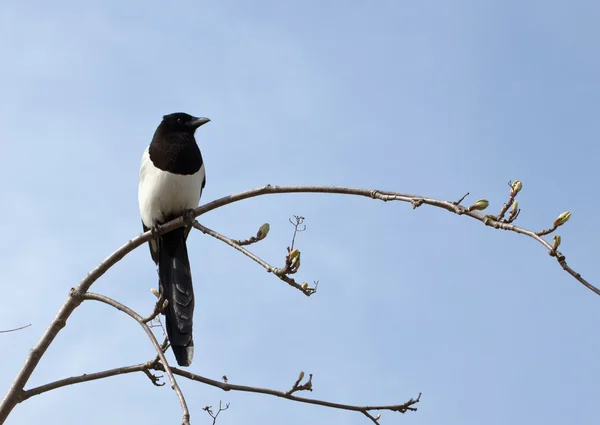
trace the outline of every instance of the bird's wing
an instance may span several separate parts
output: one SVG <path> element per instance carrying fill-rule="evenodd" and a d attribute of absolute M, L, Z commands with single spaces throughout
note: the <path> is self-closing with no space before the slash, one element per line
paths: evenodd
<path fill-rule="evenodd" d="M 140 196 L 144 183 L 147 173 L 147 168 L 149 163 L 149 159 L 148 155 L 149 146 L 144 152 L 141 163 L 139 177 L 138 196 Z M 157 241 L 153 238 L 148 243 L 152 259 L 157 265 L 159 260 L 158 253 L 158 246 Z M 151 229 L 143 223 L 143 219 L 142 224 L 144 232 L 145 232 Z M 141 208 L 141 198 L 139 198 L 140 206 Z"/>

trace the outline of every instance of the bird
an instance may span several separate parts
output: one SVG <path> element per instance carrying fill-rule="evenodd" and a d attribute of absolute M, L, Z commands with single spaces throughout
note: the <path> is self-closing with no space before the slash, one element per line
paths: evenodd
<path fill-rule="evenodd" d="M 139 210 L 144 231 L 155 230 L 158 226 L 187 213 L 198 206 L 206 181 L 205 167 L 201 153 L 195 138 L 195 132 L 201 126 L 211 121 L 207 118 L 194 116 L 181 112 L 165 115 L 156 129 L 150 144 L 145 150 L 142 156 L 139 178 L 138 195 Z M 161 297 L 169 302 L 162 312 L 165 316 L 167 335 L 175 357 L 179 366 L 190 366 L 193 359 L 194 347 L 192 331 L 194 306 L 194 295 L 190 265 L 186 243 L 189 227 L 180 227 L 158 237 L 153 237 L 149 242 L 151 257 L 158 267 L 159 283 L 161 290 Z"/>

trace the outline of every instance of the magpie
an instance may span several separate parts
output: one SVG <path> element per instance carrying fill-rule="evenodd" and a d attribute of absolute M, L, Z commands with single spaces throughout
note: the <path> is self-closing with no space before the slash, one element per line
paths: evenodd
<path fill-rule="evenodd" d="M 144 151 L 141 162 L 138 192 L 138 200 L 143 229 L 147 231 L 178 217 L 199 205 L 201 194 L 206 182 L 205 169 L 202 156 L 194 136 L 196 129 L 209 122 L 208 118 L 198 118 L 185 113 L 172 113 L 163 117 L 155 132 L 149 147 Z M 166 331 L 178 365 L 189 366 L 193 358 L 194 348 L 192 332 L 194 303 L 194 297 L 191 272 L 186 243 L 189 228 L 181 227 L 153 239 L 149 243 L 151 256 L 158 267 L 159 281 L 162 296 L 169 302 L 163 313 L 166 319 Z"/>

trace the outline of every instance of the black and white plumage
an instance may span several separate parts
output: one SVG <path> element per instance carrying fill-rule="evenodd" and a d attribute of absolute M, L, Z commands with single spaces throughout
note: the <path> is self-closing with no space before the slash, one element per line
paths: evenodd
<path fill-rule="evenodd" d="M 138 193 L 139 208 L 143 226 L 145 231 L 178 217 L 187 210 L 197 208 L 206 181 L 204 164 L 201 153 L 194 136 L 196 129 L 211 120 L 207 118 L 197 118 L 184 113 L 175 113 L 164 116 L 153 137 L 152 141 L 142 157 Z M 149 243 L 151 255 L 158 267 L 161 291 L 168 304 L 164 312 L 166 320 L 166 329 L 177 363 L 181 366 L 188 366 L 192 363 L 194 348 L 192 332 L 194 304 L 194 296 L 191 273 L 186 243 L 188 229 L 181 227 L 165 234 Z"/>

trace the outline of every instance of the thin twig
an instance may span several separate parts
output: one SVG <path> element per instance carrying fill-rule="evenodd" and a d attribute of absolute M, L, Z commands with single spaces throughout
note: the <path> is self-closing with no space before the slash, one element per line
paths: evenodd
<path fill-rule="evenodd" d="M 289 219 L 290 223 L 294 226 L 294 231 L 292 240 L 291 245 L 288 251 L 290 251 L 294 250 L 295 239 L 298 232 L 304 232 L 306 229 L 306 225 L 304 225 L 303 224 L 305 219 L 304 217 L 300 216 L 296 216 L 294 215 L 295 220 L 295 224 L 291 219 Z M 300 225 L 303 225 L 302 229 L 298 229 Z"/>
<path fill-rule="evenodd" d="M 210 415 L 213 420 L 213 425 L 215 425 L 218 417 L 220 413 L 226 410 L 231 406 L 228 402 L 225 407 L 224 409 L 222 406 L 222 401 L 220 401 L 219 404 L 219 408 L 217 412 L 213 414 L 212 407 L 213 406 L 206 406 L 202 409 L 205 411 Z"/>
<path fill-rule="evenodd" d="M 244 240 L 233 240 L 233 242 L 240 246 L 247 246 L 261 241 L 265 239 L 268 234 L 270 227 L 268 223 L 264 223 L 259 229 L 256 234 L 256 235 L 251 237 Z"/>
<path fill-rule="evenodd" d="M 0 330 L 0 333 L 8 333 L 18 331 L 26 328 L 32 325 L 30 324 L 16 328 L 7 330 Z"/>
<path fill-rule="evenodd" d="M 550 228 L 546 229 L 536 232 L 536 235 L 540 236 L 544 236 L 549 234 L 555 231 L 555 230 L 559 227 L 554 225 Z"/>
<path fill-rule="evenodd" d="M 372 416 L 368 411 L 361 411 L 361 413 L 362 413 L 374 423 L 376 424 L 380 424 L 379 423 L 377 418 Z"/>
<path fill-rule="evenodd" d="M 497 220 L 499 221 L 503 221 L 505 215 L 508 210 L 513 204 L 515 200 L 517 193 L 516 191 L 511 190 L 508 201 L 504 203 L 500 211 L 497 216 Z"/>
<path fill-rule="evenodd" d="M 464 199 L 468 196 L 469 196 L 470 193 L 468 191 L 466 194 L 462 196 L 459 200 L 454 202 L 455 205 L 460 205 Z"/>
<path fill-rule="evenodd" d="M 262 240 L 255 236 L 253 236 L 244 240 L 233 240 L 237 245 L 242 246 L 247 246 L 258 242 Z"/>

